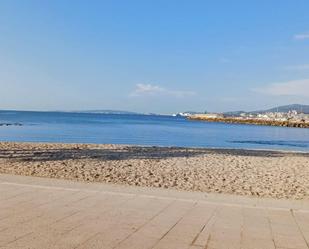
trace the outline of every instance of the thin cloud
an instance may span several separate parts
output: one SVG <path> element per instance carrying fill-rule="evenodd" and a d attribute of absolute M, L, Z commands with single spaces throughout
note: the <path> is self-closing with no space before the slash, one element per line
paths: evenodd
<path fill-rule="evenodd" d="M 305 33 L 295 34 L 294 36 L 294 40 L 304 40 L 309 39 L 309 32 L 307 32 Z"/>
<path fill-rule="evenodd" d="M 220 62 L 224 64 L 226 63 L 230 63 L 231 61 L 229 58 L 223 57 L 221 59 L 220 57 Z"/>
<path fill-rule="evenodd" d="M 165 91 L 165 89 L 161 87 L 155 85 L 147 84 L 136 84 L 135 90 L 133 91 L 131 95 L 137 96 L 144 95 L 151 95 L 161 93 Z"/>
<path fill-rule="evenodd" d="M 309 64 L 304 64 L 300 65 L 298 65 L 288 66 L 284 68 L 288 70 L 299 71 L 309 70 Z"/>
<path fill-rule="evenodd" d="M 274 83 L 268 85 L 264 87 L 260 88 L 252 89 L 256 92 L 258 92 L 264 94 L 276 96 L 294 96 L 305 97 L 309 97 L 309 79 L 304 79 L 300 80 L 296 80 L 284 82 Z"/>
<path fill-rule="evenodd" d="M 157 96 L 164 95 L 178 97 L 183 97 L 192 96 L 196 94 L 195 92 L 191 91 L 187 91 L 171 90 L 164 88 L 160 86 L 149 84 L 136 84 L 134 91 L 130 94 L 131 97 L 146 96 Z"/>

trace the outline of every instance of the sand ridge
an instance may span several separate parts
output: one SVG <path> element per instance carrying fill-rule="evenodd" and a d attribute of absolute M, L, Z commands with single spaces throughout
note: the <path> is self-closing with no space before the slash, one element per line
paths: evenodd
<path fill-rule="evenodd" d="M 309 153 L 290 153 L 271 151 L 245 150 L 217 149 L 205 149 L 162 147 L 151 147 L 116 145 L 63 144 L 23 143 L 10 143 L 2 142 L 0 146 L 0 173 L 71 179 L 82 181 L 114 183 L 139 186 L 168 188 L 191 191 L 199 191 L 209 193 L 219 193 L 278 198 L 283 199 L 309 199 Z"/>

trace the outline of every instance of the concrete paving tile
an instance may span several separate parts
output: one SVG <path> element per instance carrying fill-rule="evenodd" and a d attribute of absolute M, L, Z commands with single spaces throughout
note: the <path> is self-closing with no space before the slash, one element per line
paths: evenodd
<path fill-rule="evenodd" d="M 297 236 L 285 235 L 274 235 L 274 240 L 276 247 L 284 247 L 294 249 L 294 248 L 301 249 L 308 249 L 307 243 L 301 235 Z"/>
<path fill-rule="evenodd" d="M 163 241 L 158 244 L 153 248 L 156 249 L 187 249 L 191 246 L 190 245 L 183 242 L 179 241 L 175 239 L 176 240 L 168 240 L 167 242 L 167 240 L 163 242 Z"/>
<path fill-rule="evenodd" d="M 1 185 L 1 188 L 2 190 L 0 194 L 0 201 L 2 204 L 4 200 L 5 201 L 15 198 L 24 193 L 29 192 L 29 190 L 25 190 L 24 188 L 18 188 L 10 186 Z M 0 206 L 1 208 L 1 204 Z"/>
<path fill-rule="evenodd" d="M 295 223 L 293 224 L 288 225 L 280 224 L 275 224 L 271 223 L 272 234 L 277 235 L 296 236 L 301 234 L 300 233 L 299 229 Z"/>
<path fill-rule="evenodd" d="M 128 229 L 124 229 L 122 226 L 121 228 L 109 229 L 97 234 L 90 240 L 86 241 L 82 244 L 77 247 L 77 249 L 92 248 L 113 248 L 122 241 L 126 237 L 134 232 L 134 230 Z"/>
<path fill-rule="evenodd" d="M 242 232 L 242 237 L 250 239 L 262 239 L 260 240 L 267 239 L 272 239 L 272 233 L 270 228 L 259 228 L 254 227 L 250 228 L 245 228 Z"/>
<path fill-rule="evenodd" d="M 106 247 L 110 247 L 115 246 L 120 243 L 136 231 L 159 212 L 161 210 L 171 202 L 170 200 L 159 200 L 152 198 L 140 198 L 140 200 L 134 199 L 130 200 L 122 207 L 116 208 L 119 212 L 115 223 L 115 217 L 112 222 L 108 223 L 104 222 L 104 227 L 98 223 L 98 227 L 97 231 L 100 231 L 99 235 L 94 237 L 95 239 L 87 242 L 86 244 L 81 246 L 93 247 L 97 248 L 101 245 Z M 93 229 L 93 225 L 91 223 L 89 229 Z M 117 231 L 117 236 L 115 236 L 115 232 L 111 233 L 111 231 Z M 114 209 L 109 215 L 112 213 L 116 214 Z M 127 209 L 123 207 L 130 207 Z M 136 244 L 139 241 L 135 241 Z"/>
<path fill-rule="evenodd" d="M 11 228 L 4 230 L 3 229 L 0 233 L 0 246 L 4 247 L 5 246 L 8 244 L 13 242 L 30 234 L 29 230 L 24 227 L 13 227 L 15 228 Z"/>
<path fill-rule="evenodd" d="M 116 247 L 114 248 L 121 249 L 145 249 L 152 248 L 154 244 L 156 244 L 158 240 L 157 238 L 151 237 L 143 236 L 145 237 L 137 237 L 134 241 L 130 239 L 123 242 Z"/>
<path fill-rule="evenodd" d="M 35 195 L 38 191 L 37 190 L 33 191 L 34 190 L 28 190 L 4 201 L 0 202 L 0 209 L 4 209 L 12 207 L 15 205 L 20 205 L 30 201 L 31 200 L 35 199 Z"/>
<path fill-rule="evenodd" d="M 236 240 L 225 239 L 222 239 L 218 240 L 210 240 L 208 243 L 206 248 L 221 249 L 221 248 L 230 249 L 241 249 L 241 246 L 240 241 Z"/>
<path fill-rule="evenodd" d="M 297 211 L 293 212 L 295 220 L 297 224 L 303 232 L 309 233 L 309 212 L 306 212 Z"/>
<path fill-rule="evenodd" d="M 42 228 L 39 230 L 35 230 L 25 236 L 22 237 L 10 243 L 5 245 L 5 248 L 26 248 L 37 249 L 44 248 L 49 249 L 54 248 L 55 241 L 58 241 L 63 235 L 63 234 L 56 231 L 52 229 L 53 230 L 47 229 L 42 229 Z"/>
<path fill-rule="evenodd" d="M 256 239 L 248 238 L 242 238 L 241 244 L 241 248 L 246 249 L 274 249 L 276 248 L 273 240 L 272 239 L 272 238 L 267 239 L 255 238 Z"/>
<path fill-rule="evenodd" d="M 178 202 L 174 202 L 160 213 L 154 217 L 147 223 L 136 232 L 129 237 L 125 240 L 120 243 L 116 248 L 126 248 L 128 245 L 133 246 L 140 246 L 141 241 L 143 241 L 145 237 L 147 238 L 151 238 L 147 244 L 152 244 L 154 247 L 158 241 L 167 234 L 169 230 L 173 228 L 182 217 L 187 212 L 194 206 L 194 203 L 180 202 L 176 201 Z M 180 208 L 175 210 L 175 209 L 176 206 Z"/>
<path fill-rule="evenodd" d="M 289 202 L 285 202 L 283 208 L 276 208 L 277 202 L 267 200 L 265 206 L 256 204 L 264 202 L 253 202 L 241 200 L 232 204 L 224 202 L 222 196 L 217 203 L 213 198 L 211 202 L 194 199 L 195 193 L 187 193 L 181 194 L 170 191 L 165 195 L 163 190 L 151 190 L 132 188 L 127 193 L 125 187 L 120 187 L 101 184 L 88 184 L 50 179 L 0 175 L 0 248 L 7 249 L 25 248 L 30 249 L 113 249 L 144 249 L 149 248 L 206 249 L 232 249 L 236 248 L 247 249 L 308 249 L 309 231 L 309 209 L 292 209 L 288 206 Z M 307 203 L 296 205 L 293 201 L 293 206 L 306 207 Z"/>
<path fill-rule="evenodd" d="M 202 230 L 198 235 L 193 243 L 194 245 L 199 246 L 206 247 L 207 244 L 209 240 L 210 236 L 211 233 L 214 225 L 216 221 L 217 214 L 217 210 L 215 209 L 212 215 L 210 216 Z"/>
<path fill-rule="evenodd" d="M 203 230 L 208 221 L 213 214 L 215 210 L 215 206 L 203 205 L 197 205 L 189 212 L 185 214 L 181 220 L 164 236 L 158 244 L 158 246 L 167 244 L 180 243 L 188 246 L 193 244 Z"/>

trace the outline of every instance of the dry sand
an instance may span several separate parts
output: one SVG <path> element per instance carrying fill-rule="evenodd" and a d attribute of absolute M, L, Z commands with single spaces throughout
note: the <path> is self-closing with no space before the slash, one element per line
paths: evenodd
<path fill-rule="evenodd" d="M 106 145 L 66 144 L 10 143 L 0 143 L 0 173 L 71 179 L 93 182 L 103 182 L 142 186 L 169 188 L 183 190 L 245 195 L 277 198 L 300 199 L 309 199 L 309 153 L 289 153 L 269 151 L 210 149 L 172 148 Z"/>

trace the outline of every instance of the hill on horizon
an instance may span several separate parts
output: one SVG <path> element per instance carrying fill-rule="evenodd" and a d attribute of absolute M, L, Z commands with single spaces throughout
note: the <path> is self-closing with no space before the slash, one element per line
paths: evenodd
<path fill-rule="evenodd" d="M 288 112 L 294 110 L 296 110 L 298 112 L 302 112 L 306 114 L 309 114 L 309 105 L 293 104 L 289 104 L 291 105 L 285 105 L 272 108 L 264 110 L 256 111 L 254 111 L 254 113 L 258 113 L 273 112 Z"/>
<path fill-rule="evenodd" d="M 275 107 L 269 109 L 253 111 L 234 111 L 224 112 L 224 114 L 232 116 L 238 116 L 242 113 L 250 113 L 254 114 L 257 113 L 276 112 L 288 112 L 294 110 L 295 110 L 300 113 L 302 113 L 309 114 L 309 105 L 293 104 L 289 104 L 291 105 L 286 105 Z"/>

